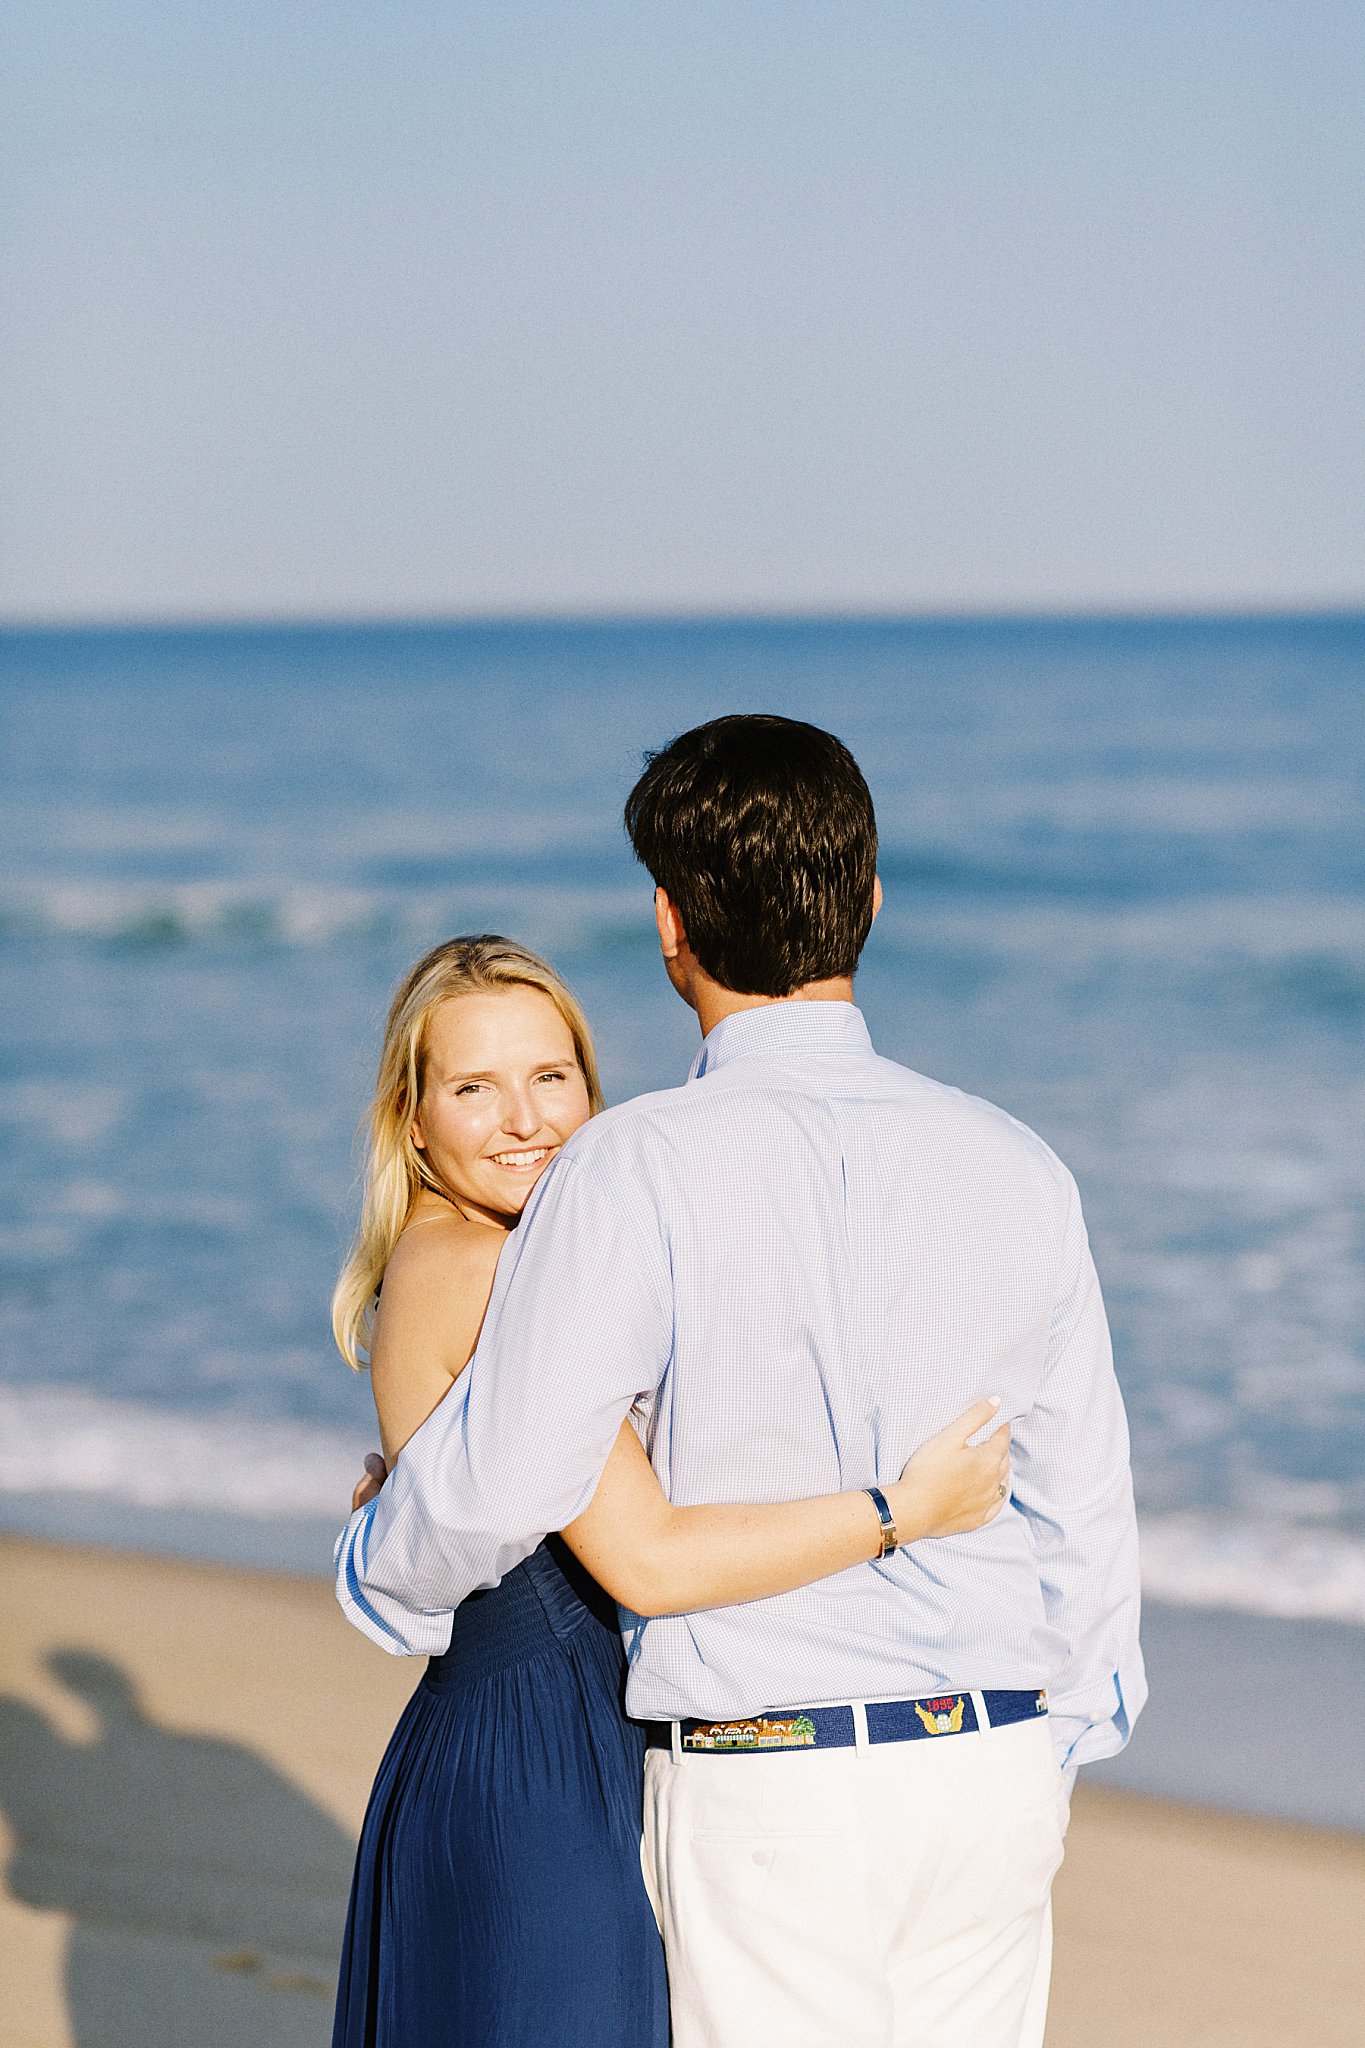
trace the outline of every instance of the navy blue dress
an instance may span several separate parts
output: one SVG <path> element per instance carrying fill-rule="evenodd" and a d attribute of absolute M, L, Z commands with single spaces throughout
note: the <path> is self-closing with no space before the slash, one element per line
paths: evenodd
<path fill-rule="evenodd" d="M 635 2048 L 668 2048 L 668 2013 L 662 1946 L 640 1873 L 644 1731 L 623 1715 L 624 1660 L 613 1607 L 554 1537 L 492 1589 L 472 1596 L 456 1612 L 450 1650 L 430 1662 L 380 1765 L 361 1834 L 342 1959 L 332 2048 Z"/>

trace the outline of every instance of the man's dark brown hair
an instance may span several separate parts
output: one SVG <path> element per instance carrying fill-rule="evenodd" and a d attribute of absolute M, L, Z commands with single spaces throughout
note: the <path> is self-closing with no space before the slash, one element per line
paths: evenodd
<path fill-rule="evenodd" d="M 777 716 L 741 715 L 717 719 L 684 733 L 652 755 L 626 803 L 625 821 L 636 855 L 677 908 L 694 956 L 715 982 L 736 993 L 783 997 L 804 984 L 853 974 L 872 921 L 878 835 L 871 796 L 856 762 L 837 737 L 811 725 Z"/>

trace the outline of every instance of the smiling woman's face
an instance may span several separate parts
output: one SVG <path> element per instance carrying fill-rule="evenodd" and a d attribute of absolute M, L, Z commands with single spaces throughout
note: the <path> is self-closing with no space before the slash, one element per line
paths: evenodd
<path fill-rule="evenodd" d="M 590 1115 L 588 1088 L 578 1064 L 571 1030 L 549 995 L 529 986 L 449 997 L 436 1008 L 428 1021 L 423 1091 L 411 1135 L 438 1178 L 470 1213 L 504 1226 L 516 1221 L 537 1179 L 562 1144 Z"/>

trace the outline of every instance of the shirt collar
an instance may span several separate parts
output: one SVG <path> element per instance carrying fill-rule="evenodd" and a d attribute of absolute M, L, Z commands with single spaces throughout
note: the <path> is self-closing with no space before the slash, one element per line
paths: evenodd
<path fill-rule="evenodd" d="M 840 1001 L 779 1001 L 753 1009 L 736 1012 L 722 1019 L 705 1037 L 688 1074 L 689 1082 L 738 1059 L 788 1053 L 811 1055 L 824 1053 L 871 1054 L 873 1045 L 861 1012 L 854 1004 Z"/>

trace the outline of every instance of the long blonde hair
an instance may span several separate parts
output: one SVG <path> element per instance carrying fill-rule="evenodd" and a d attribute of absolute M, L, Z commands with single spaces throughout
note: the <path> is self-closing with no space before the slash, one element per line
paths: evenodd
<path fill-rule="evenodd" d="M 368 1145 L 360 1229 L 333 1292 L 332 1329 L 342 1357 L 356 1370 L 367 1360 L 376 1293 L 394 1248 L 424 1188 L 445 1194 L 411 1137 L 411 1124 L 422 1098 L 428 1022 L 436 1008 L 451 997 L 515 987 L 535 988 L 549 997 L 570 1030 L 594 1115 L 604 1106 L 591 1034 L 582 1010 L 569 988 L 547 963 L 518 943 L 494 934 L 455 937 L 433 949 L 413 966 L 396 992 L 386 1022 L 373 1101 L 363 1125 Z"/>

